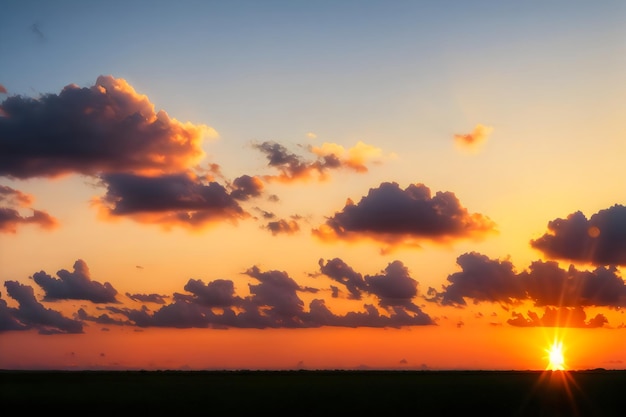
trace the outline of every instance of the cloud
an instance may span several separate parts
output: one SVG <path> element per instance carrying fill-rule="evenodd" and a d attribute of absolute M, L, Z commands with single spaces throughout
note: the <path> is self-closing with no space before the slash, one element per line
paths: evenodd
<path fill-rule="evenodd" d="M 28 328 L 37 328 L 40 334 L 71 333 L 83 333 L 83 325 L 81 321 L 67 318 L 60 313 L 56 311 L 46 308 L 35 299 L 33 288 L 15 281 L 6 281 L 4 284 L 7 290 L 8 295 L 14 299 L 19 303 L 19 307 L 15 309 L 10 309 L 12 316 L 20 323 Z"/>
<path fill-rule="evenodd" d="M 325 265 L 323 259 L 318 260 L 321 272 L 325 275 L 342 284 L 346 287 L 350 294 L 349 298 L 353 299 L 360 300 L 362 296 L 362 291 L 365 291 L 367 285 L 362 275 L 354 270 L 339 258 L 333 258 L 335 259 L 328 260 Z"/>
<path fill-rule="evenodd" d="M 454 138 L 456 142 L 461 148 L 465 149 L 476 150 L 484 144 L 487 140 L 493 129 L 492 127 L 483 125 L 478 123 L 474 128 L 472 132 L 468 134 L 455 134 Z"/>
<path fill-rule="evenodd" d="M 626 306 L 626 284 L 620 276 L 618 270 L 614 267 L 598 267 L 592 271 L 577 270 L 572 264 L 567 270 L 560 268 L 555 261 L 534 261 L 528 270 L 520 273 L 520 279 L 523 284 L 530 299 L 534 301 L 536 306 L 544 306 L 548 305 L 572 307 L 583 306 L 598 306 L 621 307 Z"/>
<path fill-rule="evenodd" d="M 87 264 L 83 260 L 79 259 L 73 264 L 74 271 L 72 272 L 62 269 L 57 272 L 58 279 L 54 278 L 43 271 L 33 274 L 33 279 L 45 292 L 44 301 L 59 300 L 86 300 L 96 303 L 118 303 L 116 297 L 117 292 L 108 281 L 103 284 L 96 281 L 91 281 L 90 274 Z"/>
<path fill-rule="evenodd" d="M 256 305 L 269 307 L 263 312 L 269 317 L 273 323 L 279 323 L 281 327 L 298 327 L 303 310 L 304 302 L 297 296 L 297 291 L 306 291 L 294 280 L 288 276 L 286 272 L 274 270 L 270 271 L 262 272 L 256 266 L 247 270 L 246 274 L 258 280 L 259 284 L 249 284 L 249 289 L 251 296 L 250 301 Z"/>
<path fill-rule="evenodd" d="M 548 232 L 542 236 L 530 242 L 532 247 L 541 251 L 548 257 L 598 265 L 626 265 L 626 206 L 620 205 L 615 205 L 607 209 L 601 210 L 587 219 L 583 213 L 579 211 L 573 213 L 564 218 L 558 218 L 548 223 Z"/>
<path fill-rule="evenodd" d="M 99 76 L 94 86 L 81 88 L 73 84 L 67 86 L 58 94 L 46 94 L 36 98 L 10 96 L 0 103 L 0 175 L 16 178 L 52 177 L 73 173 L 89 175 L 118 172 L 171 172 L 184 169 L 197 163 L 204 155 L 201 145 L 203 138 L 217 135 L 209 126 L 180 122 L 170 117 L 163 111 L 156 112 L 154 106 L 145 95 L 138 94 L 128 82 L 108 76 Z"/>
<path fill-rule="evenodd" d="M 28 330 L 28 326 L 22 323 L 14 317 L 14 313 L 15 309 L 9 308 L 5 300 L 0 299 L 0 332 L 6 331 L 23 330 Z"/>
<path fill-rule="evenodd" d="M 165 304 L 167 296 L 159 294 L 141 294 L 137 293 L 135 294 L 131 294 L 127 292 L 125 295 L 132 300 L 145 303 Z"/>
<path fill-rule="evenodd" d="M 0 233 L 16 233 L 18 227 L 22 225 L 33 224 L 45 229 L 53 229 L 57 227 L 59 223 L 54 217 L 43 211 L 37 210 L 30 207 L 34 199 L 31 195 L 22 192 L 7 186 L 0 185 L 0 203 L 6 206 L 0 206 Z M 19 209 L 28 209 L 32 211 L 32 215 L 26 217 L 20 213 Z"/>
<path fill-rule="evenodd" d="M 325 143 L 319 147 L 307 146 L 306 150 L 317 157 L 313 160 L 308 160 L 304 157 L 290 151 L 284 146 L 278 143 L 270 141 L 266 141 L 252 146 L 266 155 L 269 166 L 279 171 L 279 175 L 266 175 L 262 177 L 267 182 L 277 181 L 287 183 L 302 180 L 309 180 L 313 179 L 324 180 L 328 179 L 328 170 L 349 169 L 360 173 L 367 172 L 367 163 L 381 157 L 383 151 L 359 141 L 353 148 L 347 149 L 337 144 Z"/>
<path fill-rule="evenodd" d="M 232 186 L 233 190 L 231 193 L 232 197 L 238 200 L 247 200 L 252 197 L 257 197 L 261 195 L 264 187 L 264 185 L 260 178 L 247 175 L 244 175 L 239 177 L 234 180 Z"/>
<path fill-rule="evenodd" d="M 390 263 L 381 274 L 372 276 L 366 275 L 364 279 L 367 285 L 367 291 L 377 296 L 381 302 L 381 306 L 408 305 L 413 297 L 417 296 L 417 281 L 410 277 L 408 270 L 401 261 L 396 261 Z"/>
<path fill-rule="evenodd" d="M 295 216 L 290 219 L 281 219 L 274 221 L 269 221 L 265 227 L 273 234 L 271 235 L 286 234 L 290 235 L 296 233 L 301 229 L 297 221 L 300 217 Z"/>
<path fill-rule="evenodd" d="M 601 306 L 617 308 L 626 306 L 626 284 L 620 276 L 616 267 L 598 267 L 592 271 L 577 270 L 572 264 L 568 269 L 563 269 L 554 261 L 534 261 L 526 271 L 516 273 L 511 262 L 490 259 L 483 255 L 473 252 L 460 255 L 456 260 L 462 271 L 449 275 L 447 281 L 451 284 L 443 286 L 443 291 L 439 292 L 432 288 L 428 292 L 431 301 L 436 301 L 444 305 L 466 306 L 466 298 L 478 302 L 490 302 L 514 305 L 522 301 L 531 301 L 537 306 L 570 307 Z"/>
<path fill-rule="evenodd" d="M 495 232 L 495 223 L 485 216 L 469 213 L 452 192 L 438 192 L 432 197 L 429 188 L 422 184 L 411 184 L 403 191 L 396 182 L 384 182 L 377 188 L 370 189 L 368 195 L 362 198 L 357 205 L 349 199 L 341 212 L 337 212 L 318 228 L 313 230 L 314 234 L 325 241 L 344 240 L 352 241 L 367 237 L 391 247 L 401 245 L 416 246 L 419 241 L 426 240 L 444 242 L 462 238 L 477 238 L 491 232 Z"/>
<path fill-rule="evenodd" d="M 440 294 L 439 301 L 444 305 L 466 305 L 465 298 L 470 298 L 477 302 L 482 301 L 511 303 L 526 298 L 526 292 L 517 278 L 512 263 L 508 261 L 491 260 L 487 256 L 474 252 L 461 254 L 457 259 L 457 263 L 463 271 L 454 273 L 448 276 L 447 280 L 450 284 L 444 287 L 444 291 Z M 433 291 L 429 291 L 429 295 L 433 295 Z"/>
<path fill-rule="evenodd" d="M 193 294 L 195 298 L 195 302 L 210 307 L 227 307 L 239 304 L 239 297 L 235 295 L 234 283 L 230 280 L 218 279 L 205 284 L 200 280 L 190 279 L 183 289 Z"/>
<path fill-rule="evenodd" d="M 398 316 L 410 312 L 415 314 L 414 318 L 419 316 L 426 321 L 430 320 L 412 300 L 418 295 L 418 282 L 410 276 L 408 269 L 402 262 L 397 260 L 390 263 L 380 274 L 364 276 L 356 271 L 339 258 L 335 258 L 324 263 L 323 258 L 318 261 L 321 273 L 342 284 L 346 287 L 350 294 L 348 298 L 358 300 L 362 298 L 363 293 L 371 294 L 378 298 L 379 306 Z"/>
<path fill-rule="evenodd" d="M 5 86 L 1 84 L 0 85 L 0 94 L 8 94 L 8 92 Z"/>
<path fill-rule="evenodd" d="M 536 313 L 532 311 L 527 311 L 527 317 L 520 313 L 515 312 L 511 313 L 513 317 L 507 321 L 508 324 L 518 327 L 562 327 L 585 328 L 595 328 L 600 327 L 609 322 L 603 314 L 598 314 L 586 322 L 586 314 L 582 307 L 569 308 L 565 307 L 557 308 L 553 308 L 547 307 L 541 317 Z"/>
<path fill-rule="evenodd" d="M 105 196 L 94 199 L 93 203 L 99 208 L 104 218 L 111 218 L 125 216 L 142 223 L 156 223 L 168 228 L 172 226 L 181 226 L 194 228 L 225 220 L 235 223 L 239 220 L 249 217 L 225 187 L 216 182 L 208 182 L 192 173 L 178 173 L 155 176 L 145 176 L 123 173 L 103 174 L 102 179 L 107 188 Z"/>
<path fill-rule="evenodd" d="M 372 305 L 364 305 L 364 311 L 354 311 L 341 315 L 334 314 L 326 305 L 325 300 L 317 298 L 310 302 L 307 310 L 304 301 L 300 298 L 299 293 L 317 294 L 319 289 L 300 285 L 285 272 L 276 270 L 262 271 L 254 265 L 244 273 L 257 282 L 248 284 L 249 295 L 245 297 L 236 296 L 233 281 L 221 279 L 205 283 L 200 280 L 191 279 L 185 286 L 186 293 L 175 293 L 172 303 L 163 306 L 153 312 L 145 306 L 138 309 L 121 308 L 113 306 L 105 307 L 111 314 L 124 316 L 131 324 L 141 327 L 165 327 L 188 328 L 192 327 L 237 328 L 305 328 L 327 326 L 356 327 L 360 326 L 373 327 L 393 327 L 423 325 L 434 325 L 433 320 L 416 306 L 402 298 L 411 294 L 412 290 L 407 291 L 400 289 L 400 299 L 386 297 L 394 291 L 389 288 L 395 285 L 405 286 L 405 269 L 390 267 L 384 275 L 371 277 L 373 285 L 371 292 L 380 294 L 381 300 L 386 300 L 387 304 L 386 309 L 388 314 L 383 315 Z"/>
<path fill-rule="evenodd" d="M 340 145 L 332 143 L 324 143 L 318 147 L 314 146 L 310 147 L 311 152 L 322 158 L 335 158 L 340 161 L 341 166 L 349 168 L 357 172 L 368 172 L 367 163 L 371 161 L 377 162 L 381 162 L 383 158 L 383 154 L 381 149 L 358 141 L 354 147 L 347 149 Z"/>

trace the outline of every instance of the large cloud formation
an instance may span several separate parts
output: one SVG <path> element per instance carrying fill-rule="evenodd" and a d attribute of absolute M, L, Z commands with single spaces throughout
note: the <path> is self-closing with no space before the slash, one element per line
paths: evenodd
<path fill-rule="evenodd" d="M 94 86 L 81 88 L 73 84 L 67 86 L 58 94 L 45 94 L 38 98 L 11 96 L 0 103 L 0 175 L 14 178 L 51 177 L 72 173 L 96 175 L 102 172 L 169 172 L 184 169 L 200 160 L 204 155 L 201 146 L 202 139 L 206 136 L 215 135 L 215 131 L 207 126 L 181 122 L 168 116 L 164 111 L 155 111 L 154 106 L 145 95 L 138 94 L 125 80 L 108 76 L 99 76 Z"/>
<path fill-rule="evenodd" d="M 541 251 L 548 257 L 598 265 L 626 265 L 626 206 L 620 205 L 615 205 L 607 209 L 602 210 L 592 215 L 589 219 L 580 211 L 575 212 L 564 218 L 558 218 L 549 222 L 548 227 L 549 231 L 537 239 L 531 241 L 531 246 Z"/>
<path fill-rule="evenodd" d="M 349 199 L 342 211 L 336 213 L 318 228 L 313 231 L 315 235 L 326 241 L 341 240 L 356 240 L 367 237 L 391 246 L 404 244 L 415 245 L 421 240 L 448 241 L 455 239 L 472 237 L 477 238 L 487 233 L 495 231 L 495 223 L 486 216 L 476 213 L 469 213 L 452 192 L 437 192 L 433 197 L 429 188 L 422 184 L 411 184 L 403 190 L 396 182 L 384 182 L 377 188 L 370 189 L 368 194 L 357 205 Z"/>
<path fill-rule="evenodd" d="M 33 209 L 31 206 L 34 199 L 31 195 L 19 191 L 7 186 L 0 185 L 0 233 L 16 233 L 19 226 L 33 224 L 45 229 L 54 229 L 59 223 L 55 218 L 44 211 Z M 21 214 L 20 209 L 27 209 L 33 212 L 30 216 Z"/>
<path fill-rule="evenodd" d="M 380 275 L 366 276 L 362 282 L 362 290 L 379 298 L 379 307 L 365 303 L 359 311 L 351 311 L 343 315 L 333 313 L 323 298 L 315 298 L 307 306 L 299 295 L 305 293 L 317 295 L 324 292 L 317 288 L 301 285 L 285 272 L 276 270 L 262 271 L 255 265 L 244 272 L 253 282 L 248 284 L 249 295 L 241 296 L 236 293 L 234 281 L 226 279 L 217 279 L 206 283 L 198 279 L 189 279 L 181 293 L 176 292 L 171 296 L 152 294 L 126 294 L 132 302 L 143 304 L 138 308 L 122 307 L 115 297 L 117 293 L 108 283 L 102 284 L 91 280 L 87 266 L 81 259 L 74 263 L 74 272 L 62 270 L 57 273 L 60 279 L 54 279 L 42 271 L 33 275 L 34 281 L 44 289 L 45 294 L 42 301 L 56 301 L 82 299 L 100 305 L 99 310 L 106 312 L 91 316 L 83 306 L 75 314 L 75 320 L 65 318 L 58 312 L 46 309 L 35 299 L 33 287 L 9 281 L 5 283 L 9 295 L 21 305 L 17 309 L 8 307 L 6 302 L 0 299 L 0 331 L 23 330 L 38 328 L 43 333 L 63 332 L 67 333 L 82 332 L 83 322 L 91 322 L 107 325 L 122 325 L 143 327 L 208 328 L 305 328 L 327 326 L 358 327 L 391 327 L 433 325 L 434 321 L 416 305 L 412 301 L 417 294 L 417 282 L 410 277 L 406 268 L 400 261 L 392 262 Z M 153 310 L 148 306 L 157 304 L 157 309 Z"/>
<path fill-rule="evenodd" d="M 444 285 L 441 293 L 431 288 L 428 293 L 435 300 L 445 305 L 463 306 L 467 304 L 466 299 L 470 299 L 477 303 L 482 301 L 514 305 L 522 301 L 532 301 L 535 306 L 570 307 L 600 306 L 617 308 L 626 306 L 626 284 L 615 267 L 598 267 L 592 271 L 581 271 L 572 265 L 567 269 L 563 269 L 554 261 L 534 261 L 527 270 L 517 273 L 509 260 L 490 260 L 487 256 L 474 252 L 459 255 L 457 262 L 462 270 L 448 276 L 449 285 Z"/>
<path fill-rule="evenodd" d="M 430 287 L 427 293 L 431 301 L 435 301 L 443 305 L 466 306 L 469 299 L 475 303 L 482 302 L 490 302 L 510 306 L 520 305 L 525 301 L 531 301 L 534 306 L 546 309 L 544 316 L 540 318 L 536 313 L 529 312 L 528 319 L 516 312 L 508 324 L 519 326 L 555 326 L 568 325 L 572 327 L 602 326 L 607 320 L 602 314 L 592 318 L 590 322 L 585 322 L 585 316 L 579 313 L 586 307 L 598 307 L 621 308 L 626 307 L 626 285 L 615 266 L 606 267 L 602 266 L 592 271 L 579 270 L 571 264 L 568 269 L 563 269 L 554 261 L 534 261 L 528 269 L 517 273 L 509 260 L 490 260 L 487 256 L 474 252 L 458 256 L 457 261 L 462 270 L 447 276 L 448 285 L 444 285 L 442 292 Z"/>

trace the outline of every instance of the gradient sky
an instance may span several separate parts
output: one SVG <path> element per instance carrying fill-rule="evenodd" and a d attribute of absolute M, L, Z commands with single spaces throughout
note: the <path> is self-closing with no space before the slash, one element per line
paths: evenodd
<path fill-rule="evenodd" d="M 562 340 L 568 368 L 625 368 L 626 180 L 623 161 L 626 154 L 626 5 L 620 1 L 555 1 L 549 2 L 455 1 L 5 1 L 0 12 L 0 327 L 0 369 L 288 369 L 353 368 L 426 369 L 545 369 L 547 348 L 554 339 Z"/>

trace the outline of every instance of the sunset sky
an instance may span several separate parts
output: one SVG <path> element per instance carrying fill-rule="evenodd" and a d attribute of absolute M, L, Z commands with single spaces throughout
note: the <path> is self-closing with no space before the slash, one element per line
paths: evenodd
<path fill-rule="evenodd" d="M 160 1 L 4 1 L 0 14 L 0 369 L 545 369 L 549 344 L 562 340 L 567 369 L 626 368 L 626 170 L 626 3 L 619 1 Z"/>

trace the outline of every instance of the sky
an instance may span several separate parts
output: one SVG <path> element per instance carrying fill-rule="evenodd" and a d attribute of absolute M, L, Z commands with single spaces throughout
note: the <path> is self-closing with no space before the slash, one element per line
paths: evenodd
<path fill-rule="evenodd" d="M 271 1 L 5 1 L 0 21 L 0 369 L 546 369 L 549 344 L 561 342 L 567 369 L 626 369 L 626 179 L 622 165 L 626 152 L 626 4 L 620 1 Z"/>

